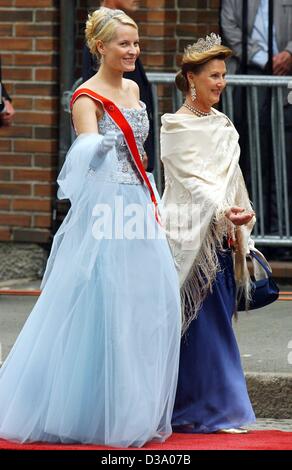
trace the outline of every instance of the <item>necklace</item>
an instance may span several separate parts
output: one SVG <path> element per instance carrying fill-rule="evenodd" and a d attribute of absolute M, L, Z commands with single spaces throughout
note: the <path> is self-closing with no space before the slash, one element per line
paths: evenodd
<path fill-rule="evenodd" d="M 198 109 L 191 105 L 190 105 L 185 101 L 183 104 L 184 108 L 185 107 L 195 114 L 196 116 L 201 117 L 205 117 L 211 115 L 212 115 L 212 111 L 208 112 L 204 112 Z"/>

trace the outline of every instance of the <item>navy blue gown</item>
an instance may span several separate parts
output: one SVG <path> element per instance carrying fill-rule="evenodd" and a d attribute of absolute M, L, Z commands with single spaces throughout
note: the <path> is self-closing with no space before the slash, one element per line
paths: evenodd
<path fill-rule="evenodd" d="M 236 290 L 233 268 L 233 263 L 230 250 L 218 254 L 221 269 L 218 273 L 212 289 L 203 303 L 197 319 L 192 322 L 181 342 L 181 350 L 178 385 L 172 422 L 174 432 L 209 433 L 225 428 L 236 428 L 255 421 L 255 416 L 248 395 L 237 343 L 232 326 L 232 318 L 234 310 Z"/>

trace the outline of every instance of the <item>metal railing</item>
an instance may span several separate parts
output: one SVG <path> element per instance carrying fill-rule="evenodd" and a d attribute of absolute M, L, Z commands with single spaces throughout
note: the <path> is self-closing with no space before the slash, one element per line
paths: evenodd
<path fill-rule="evenodd" d="M 244 87 L 246 91 L 247 120 L 249 151 L 249 157 L 252 164 L 251 179 L 251 198 L 260 222 L 255 227 L 253 237 L 259 245 L 292 246 L 292 238 L 290 230 L 291 221 L 289 217 L 289 199 L 292 195 L 288 190 L 288 182 L 286 170 L 286 159 L 284 115 L 283 111 L 284 97 L 288 97 L 289 90 L 292 86 L 292 77 L 284 77 L 240 75 L 231 75 L 226 77 L 228 85 L 222 96 L 222 104 L 223 112 L 227 114 L 232 121 L 234 117 L 234 104 L 233 94 L 235 87 Z M 263 198 L 264 192 L 262 173 L 263 164 L 261 152 L 259 119 L 260 111 L 258 103 L 259 88 L 267 87 L 271 89 L 271 125 L 273 148 L 272 150 L 276 185 L 277 233 L 272 235 L 265 232 L 265 219 Z M 163 173 L 160 158 L 160 116 L 158 86 L 164 85 L 170 88 L 171 106 L 170 112 L 175 112 L 181 105 L 183 101 L 182 93 L 174 86 L 175 73 L 158 73 L 148 72 L 147 76 L 151 84 L 153 94 L 155 154 L 155 164 L 154 175 L 158 190 L 161 194 L 164 186 Z M 73 92 L 82 83 L 80 78 L 75 83 L 71 90 L 63 95 L 63 106 L 69 112 L 69 102 Z M 71 140 L 75 138 L 73 132 Z"/>
<path fill-rule="evenodd" d="M 289 90 L 292 85 L 292 77 L 256 76 L 237 75 L 227 77 L 228 86 L 223 96 L 223 111 L 233 120 L 234 116 L 233 101 L 233 91 L 235 87 L 244 87 L 246 91 L 247 119 L 249 147 L 249 156 L 251 164 L 251 197 L 259 219 L 254 231 L 254 237 L 261 245 L 271 245 L 292 246 L 291 229 L 291 222 L 289 214 L 289 198 L 287 168 L 287 156 L 285 141 L 284 104 L 290 106 L 287 101 Z M 270 115 L 272 147 L 270 151 L 272 158 L 275 177 L 275 193 L 277 217 L 277 234 L 272 236 L 265 233 L 265 218 L 263 198 L 264 192 L 272 189 L 263 186 L 263 170 L 265 163 L 261 150 L 260 110 L 259 105 L 259 94 L 263 88 L 270 89 L 271 101 Z"/>

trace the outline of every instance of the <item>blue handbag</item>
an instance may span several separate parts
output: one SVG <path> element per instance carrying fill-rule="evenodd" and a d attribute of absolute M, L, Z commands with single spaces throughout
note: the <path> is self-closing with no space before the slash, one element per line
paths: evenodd
<path fill-rule="evenodd" d="M 248 305 L 248 310 L 251 310 L 260 308 L 270 304 L 278 299 L 279 293 L 279 289 L 276 283 L 272 277 L 272 273 L 269 266 L 265 261 L 265 258 L 258 255 L 256 251 L 250 250 L 249 256 L 253 259 L 253 263 L 255 262 L 259 264 L 262 269 L 264 276 L 262 279 L 252 280 L 251 283 L 251 299 Z M 237 307 L 237 311 L 246 311 L 246 302 L 244 296 L 241 296 L 238 301 Z"/>

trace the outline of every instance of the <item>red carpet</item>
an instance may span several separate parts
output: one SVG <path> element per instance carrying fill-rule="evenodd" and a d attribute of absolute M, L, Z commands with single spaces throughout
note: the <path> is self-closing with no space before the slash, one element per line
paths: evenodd
<path fill-rule="evenodd" d="M 140 450 L 292 450 L 292 432 L 274 431 L 252 431 L 247 434 L 236 435 L 220 434 L 173 434 L 164 444 L 150 443 L 145 446 Z M 109 447 L 88 445 L 60 445 L 39 443 L 27 444 L 19 444 L 0 439 L 0 450 L 77 450 L 103 450 L 114 449 Z"/>

